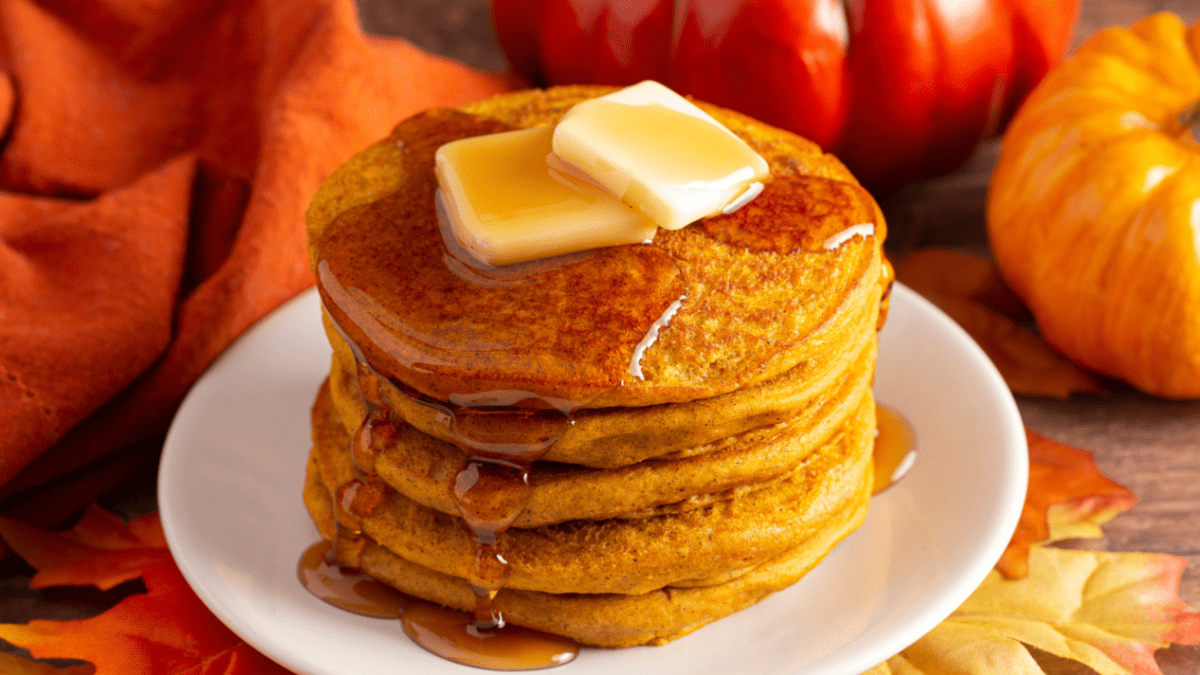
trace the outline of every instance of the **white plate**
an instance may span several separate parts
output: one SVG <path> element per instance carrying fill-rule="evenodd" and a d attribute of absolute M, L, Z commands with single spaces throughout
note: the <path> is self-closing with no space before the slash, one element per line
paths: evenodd
<path fill-rule="evenodd" d="M 617 650 L 584 649 L 561 673 L 587 673 L 856 675 L 908 646 L 954 610 L 985 577 L 1009 540 L 1023 502 L 1028 466 L 1023 428 L 1013 398 L 983 352 L 949 319 L 910 290 L 896 285 L 889 322 L 882 334 L 876 382 L 878 399 L 898 409 L 913 424 L 919 443 L 918 461 L 904 480 L 874 499 L 866 523 L 828 555 L 822 564 L 795 586 L 668 645 Z M 296 565 L 302 551 L 319 537 L 301 501 L 309 439 L 309 406 L 329 367 L 330 350 L 320 327 L 318 295 L 311 291 L 285 305 L 246 334 L 217 361 L 193 388 L 178 412 L 166 441 L 159 479 L 160 510 L 170 548 L 185 577 L 208 607 L 247 642 L 293 671 L 318 675 L 480 672 L 432 656 L 409 641 L 398 622 L 361 617 L 334 608 L 311 596 L 297 581 Z"/>

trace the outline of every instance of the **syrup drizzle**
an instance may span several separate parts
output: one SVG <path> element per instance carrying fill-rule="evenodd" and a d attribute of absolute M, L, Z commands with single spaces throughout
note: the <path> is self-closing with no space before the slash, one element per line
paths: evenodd
<path fill-rule="evenodd" d="M 453 411 L 443 407 L 458 445 L 469 453 L 462 469 L 455 478 L 453 494 L 461 516 L 476 537 L 476 549 L 473 564 L 467 575 L 476 597 L 474 622 L 476 631 L 486 631 L 505 627 L 502 614 L 493 601 L 496 594 L 508 581 L 510 566 L 501 548 L 498 535 L 509 527 L 525 508 L 530 496 L 531 467 L 574 423 L 571 415 L 557 411 L 535 412 L 520 409 L 508 410 L 459 408 Z M 513 422 L 529 422 L 524 435 L 513 434 Z"/>
<path fill-rule="evenodd" d="M 328 603 L 354 613 L 379 618 L 399 618 L 411 602 L 411 598 L 388 585 L 375 580 L 367 575 L 339 565 L 333 561 L 332 552 L 333 548 L 330 542 L 321 540 L 305 550 L 301 557 L 298 572 L 301 584 L 314 595 Z"/>
<path fill-rule="evenodd" d="M 362 554 L 373 539 L 363 531 L 362 519 L 370 517 L 386 501 L 388 487 L 375 471 L 376 460 L 381 451 L 391 443 L 396 432 L 382 399 L 382 387 L 379 376 L 365 364 L 357 347 L 351 342 L 356 358 L 356 378 L 361 397 L 367 409 L 367 414 L 354 435 L 351 445 L 351 452 L 356 477 L 337 489 L 333 497 L 333 508 L 337 525 L 337 533 L 332 542 L 331 558 L 337 564 L 350 569 L 359 569 Z"/>
<path fill-rule="evenodd" d="M 873 450 L 874 472 L 874 481 L 872 494 L 877 494 L 898 482 L 911 468 L 916 458 L 916 438 L 911 426 L 898 412 L 887 406 L 876 403 L 877 431 Z"/>
<path fill-rule="evenodd" d="M 415 642 L 434 654 L 464 665 L 495 670 L 529 670 L 563 665 L 574 659 L 578 653 L 579 645 L 569 638 L 544 633 L 516 625 L 509 625 L 500 630 L 480 629 L 468 614 L 424 601 L 414 601 L 405 611 L 401 618 L 405 633 Z"/>

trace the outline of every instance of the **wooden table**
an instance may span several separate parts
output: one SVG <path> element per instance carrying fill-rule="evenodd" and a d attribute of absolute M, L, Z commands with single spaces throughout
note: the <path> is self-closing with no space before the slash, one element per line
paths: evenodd
<path fill-rule="evenodd" d="M 1186 557 L 1191 561 L 1181 586 L 1181 596 L 1194 606 L 1200 605 L 1200 401 L 1172 402 L 1146 396 L 1118 383 L 1109 383 L 1113 392 L 1107 397 L 1079 396 L 1065 402 L 1019 396 L 1018 403 L 1027 425 L 1044 435 L 1094 452 L 1101 469 L 1140 496 L 1140 503 L 1105 527 L 1108 538 L 1097 545 L 1107 550 L 1164 552 Z M 984 219 L 985 189 L 1000 145 L 993 141 L 979 150 L 961 169 L 945 177 L 910 186 L 888 200 L 885 207 L 892 233 L 889 250 L 896 257 L 913 248 L 938 244 L 985 252 Z M 484 69 L 504 69 L 505 61 L 491 30 L 488 0 L 359 0 L 363 24 L 368 31 L 407 38 L 422 47 Z M 20 622 L 35 618 L 69 619 L 94 615 L 124 595 L 136 591 L 137 581 L 109 593 L 91 592 L 27 591 L 28 571 L 9 563 L 0 569 L 0 622 Z M 1200 18 L 1200 0 L 1083 0 L 1076 44 L 1106 25 L 1127 24 L 1156 10 L 1174 11 L 1190 24 Z M 149 474 L 121 489 L 125 492 L 109 501 L 128 517 L 152 509 L 153 475 Z M 1157 654 L 1166 675 L 1200 674 L 1200 647 L 1174 647 Z M 1089 669 L 1061 671 L 1086 674 Z M 0 649 L 20 652 L 0 643 Z"/>

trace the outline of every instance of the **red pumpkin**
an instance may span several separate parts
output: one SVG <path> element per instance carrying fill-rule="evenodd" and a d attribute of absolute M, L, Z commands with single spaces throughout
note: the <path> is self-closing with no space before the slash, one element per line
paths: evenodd
<path fill-rule="evenodd" d="M 884 190 L 947 171 L 964 161 L 979 141 L 1000 129 L 1029 91 L 1065 52 L 1080 0 L 852 0 L 604 0 L 492 0 L 498 37 L 516 72 L 539 84 L 592 83 L 624 85 L 656 78 L 676 90 L 799 133 L 839 156 L 867 186 Z"/>

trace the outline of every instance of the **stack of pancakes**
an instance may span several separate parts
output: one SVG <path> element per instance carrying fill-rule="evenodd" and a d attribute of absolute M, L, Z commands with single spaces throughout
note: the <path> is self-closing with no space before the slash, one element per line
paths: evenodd
<path fill-rule="evenodd" d="M 507 562 L 494 602 L 507 621 L 606 647 L 667 642 L 795 582 L 863 521 L 869 500 L 875 412 L 871 390 L 882 292 L 890 279 L 882 253 L 884 222 L 875 203 L 841 164 L 804 139 L 719 108 L 699 104 L 769 161 L 772 177 L 762 195 L 741 210 L 657 235 L 650 245 L 615 247 L 507 268 L 486 268 L 463 258 L 443 236 L 435 205 L 434 150 L 443 143 L 468 136 L 555 123 L 574 103 L 612 90 L 599 87 L 562 87 L 508 94 L 457 110 L 431 110 L 401 123 L 390 137 L 358 154 L 325 182 L 309 210 L 310 254 L 322 294 L 325 326 L 334 350 L 331 372 L 312 409 L 313 441 L 304 501 L 325 538 L 356 538 L 340 559 L 413 596 L 467 610 L 473 609 L 481 546 Z M 516 472 L 526 484 L 481 495 L 508 518 L 481 531 L 477 504 L 464 510 L 476 464 Z M 874 224 L 874 236 L 838 236 L 862 224 Z"/>

